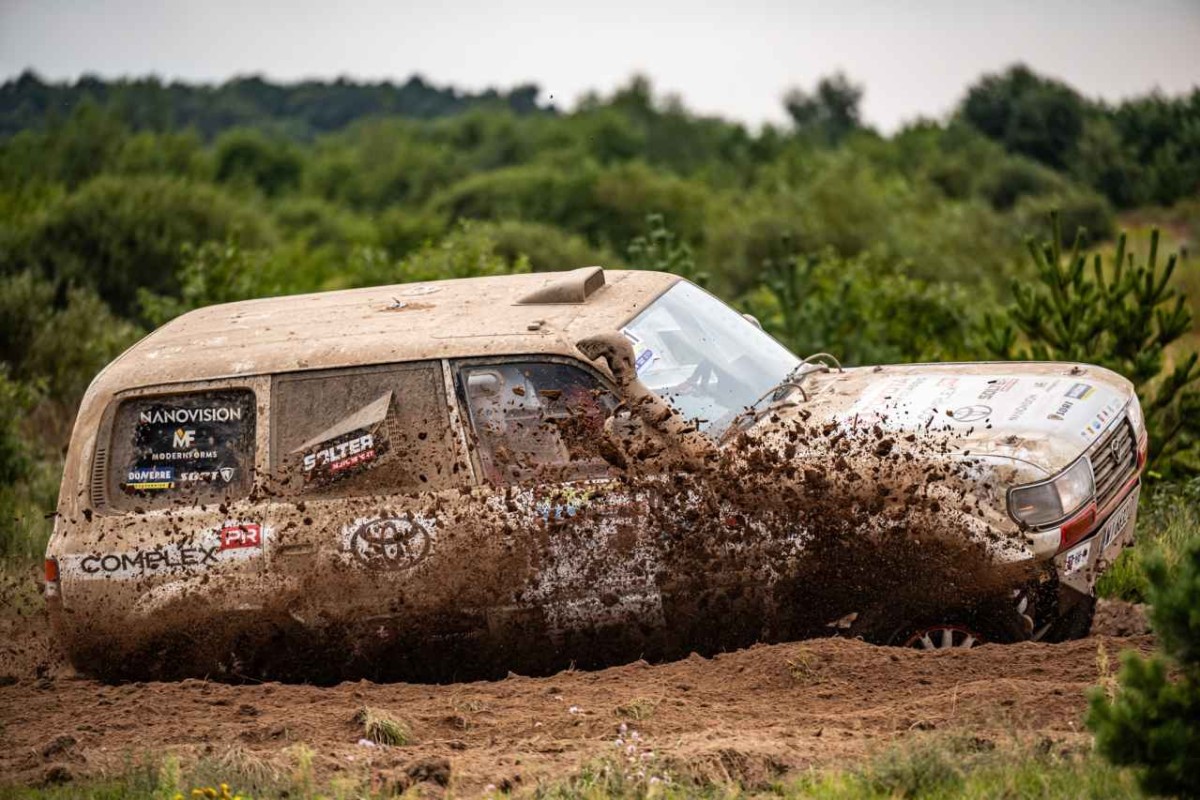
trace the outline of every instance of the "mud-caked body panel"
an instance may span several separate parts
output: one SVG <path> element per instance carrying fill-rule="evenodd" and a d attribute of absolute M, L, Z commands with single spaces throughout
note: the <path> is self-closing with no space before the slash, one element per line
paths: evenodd
<path fill-rule="evenodd" d="M 225 676 L 335 680 L 357 676 L 441 680 L 669 657 L 830 633 L 885 639 L 911 616 L 1009 600 L 1015 587 L 1058 573 L 1066 590 L 1089 593 L 1102 556 L 1128 537 L 1133 514 L 1106 545 L 1057 557 L 1059 530 L 1027 530 L 1008 515 L 1010 487 L 1048 478 L 1109 435 L 1132 397 L 1126 382 L 1100 369 L 1073 365 L 927 365 L 810 372 L 801 387 L 735 416 L 739 404 L 721 394 L 728 433 L 703 432 L 636 377 L 668 348 L 704 355 L 667 314 L 636 336 L 626 324 L 679 282 L 673 275 L 584 271 L 575 274 L 454 281 L 232 304 L 186 315 L 143 340 L 96 379 L 83 402 L 67 459 L 50 557 L 59 573 L 47 590 L 55 625 L 79 667 L 119 677 Z M 680 370 L 680 390 L 731 388 L 732 376 L 702 363 Z M 799 361 L 776 351 L 774 364 Z"/>

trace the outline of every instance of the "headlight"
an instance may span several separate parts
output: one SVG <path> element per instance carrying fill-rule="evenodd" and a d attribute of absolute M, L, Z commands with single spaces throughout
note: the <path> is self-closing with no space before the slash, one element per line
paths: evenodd
<path fill-rule="evenodd" d="M 1143 414 L 1138 398 L 1135 396 L 1129 403 L 1127 407 L 1128 413 L 1128 418 L 1134 430 L 1135 437 L 1140 437 L 1143 433 L 1145 426 Z"/>
<path fill-rule="evenodd" d="M 1040 527 L 1061 521 L 1075 512 L 1091 499 L 1094 491 L 1093 475 L 1090 463 L 1086 457 L 1081 457 L 1062 473 L 1046 481 L 1012 489 L 1009 493 L 1009 508 L 1012 516 L 1029 527 Z"/>

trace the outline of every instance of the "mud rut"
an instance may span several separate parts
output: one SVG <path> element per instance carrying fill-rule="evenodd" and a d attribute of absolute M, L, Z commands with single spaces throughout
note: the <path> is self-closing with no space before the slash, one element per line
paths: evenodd
<path fill-rule="evenodd" d="M 26 628 L 24 633 L 10 629 L 0 690 L 0 785 L 117 775 L 139 758 L 177 754 L 184 764 L 205 758 L 291 774 L 298 742 L 311 747 L 318 780 L 369 776 L 381 787 L 424 783 L 423 791 L 476 795 L 490 786 L 520 790 L 568 776 L 593 759 L 620 755 L 614 741 L 622 721 L 640 733 L 644 745 L 676 776 L 761 787 L 794 771 L 852 760 L 905 737 L 957 731 L 1003 743 L 1014 736 L 1049 740 L 1062 747 L 1086 747 L 1082 723 L 1087 691 L 1098 679 L 1098 650 L 1102 646 L 1112 660 L 1121 649 L 1150 650 L 1151 636 L 1099 636 L 1063 644 L 990 645 L 967 651 L 919 652 L 843 639 L 826 639 L 766 646 L 652 666 L 642 662 L 592 672 L 567 671 L 546 677 L 441 685 L 346 683 L 327 688 L 273 683 L 240 686 L 201 681 L 108 685 L 78 676 L 59 661 L 45 639 Z M 397 747 L 363 747 L 354 715 L 363 705 L 383 709 L 409 723 L 414 743 Z M 1108 627 L 1119 634 L 1138 629 L 1118 613 Z"/>

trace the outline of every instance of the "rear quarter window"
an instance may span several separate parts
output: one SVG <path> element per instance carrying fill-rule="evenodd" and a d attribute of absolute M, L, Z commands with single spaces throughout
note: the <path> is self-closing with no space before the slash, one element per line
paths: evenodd
<path fill-rule="evenodd" d="M 178 504 L 204 503 L 247 495 L 253 481 L 256 414 L 255 394 L 250 389 L 225 389 L 126 399 L 118 407 L 112 428 L 108 482 L 108 499 L 115 508 L 155 508 Z"/>

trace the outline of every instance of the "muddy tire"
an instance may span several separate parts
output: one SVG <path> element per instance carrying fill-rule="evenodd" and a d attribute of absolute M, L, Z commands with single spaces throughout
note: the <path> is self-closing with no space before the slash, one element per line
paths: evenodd
<path fill-rule="evenodd" d="M 1006 644 L 1029 640 L 1030 631 L 1025 619 L 1009 601 L 994 601 L 967 608 L 939 612 L 897 627 L 884 643 L 888 645 L 921 649 L 967 648 L 984 644 Z"/>
<path fill-rule="evenodd" d="M 1096 599 L 1093 595 L 1080 600 L 1065 610 L 1056 615 L 1050 622 L 1050 626 L 1042 640 L 1053 643 L 1085 638 L 1090 634 L 1096 610 Z"/>

